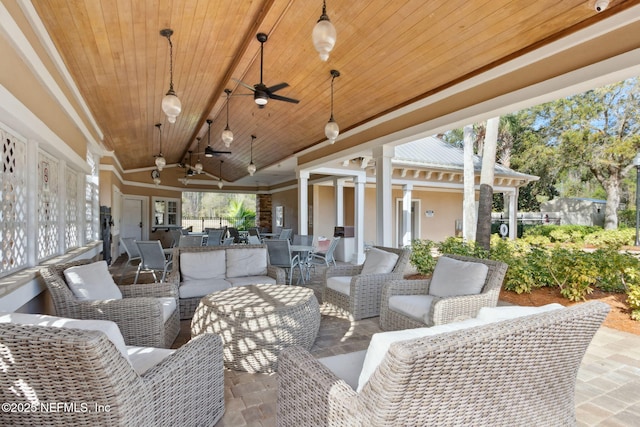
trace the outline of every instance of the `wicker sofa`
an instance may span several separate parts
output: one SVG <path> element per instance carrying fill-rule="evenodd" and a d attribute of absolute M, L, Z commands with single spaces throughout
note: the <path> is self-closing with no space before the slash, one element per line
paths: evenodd
<path fill-rule="evenodd" d="M 433 278 L 416 280 L 395 280 L 387 282 L 383 287 L 380 312 L 380 325 L 383 330 L 397 330 L 433 326 L 474 317 L 482 307 L 496 307 L 499 295 L 508 267 L 506 263 L 497 261 L 450 254 L 440 256 L 435 269 Z M 479 284 L 473 292 L 465 291 L 460 282 L 466 280 L 475 281 Z M 434 277 L 444 283 L 439 288 L 440 292 L 433 291 L 436 295 L 432 295 L 431 283 Z M 486 275 L 475 278 L 469 278 L 464 275 L 474 274 L 478 269 L 473 264 L 484 268 Z M 442 267 L 443 263 L 449 267 L 449 271 Z M 464 266 L 470 266 L 473 271 L 468 271 Z M 401 307 L 394 307 L 393 302 Z M 451 272 L 452 268 L 460 270 Z"/>
<path fill-rule="evenodd" d="M 213 426 L 224 413 L 224 374 L 221 339 L 218 335 L 206 334 L 193 339 L 177 350 L 142 347 L 127 347 L 114 322 L 65 319 L 48 316 L 25 315 L 36 317 L 35 321 L 25 321 L 23 313 L 0 314 L 0 340 L 2 347 L 3 374 L 0 378 L 0 400 L 9 406 L 0 413 L 0 425 L 23 426 L 65 425 L 76 426 Z"/>
<path fill-rule="evenodd" d="M 578 369 L 587 347 L 609 311 L 609 306 L 601 302 L 589 302 L 573 306 L 487 323 L 433 335 L 437 329 L 455 328 L 453 323 L 429 328 L 420 328 L 433 334 L 411 339 L 398 335 L 399 341 L 391 342 L 379 362 L 358 393 L 348 375 L 365 367 L 367 351 L 335 356 L 318 360 L 299 347 L 284 349 L 279 358 L 277 425 L 282 427 L 295 426 L 443 426 L 447 425 L 512 426 L 575 425 L 575 386 Z M 373 335 L 418 333 L 414 330 L 386 332 Z M 501 310 L 505 308 L 497 307 L 481 310 Z"/>
<path fill-rule="evenodd" d="M 240 286 L 252 284 L 286 284 L 286 271 L 281 268 L 269 265 L 266 245 L 232 245 L 228 246 L 176 247 L 173 252 L 173 268 L 166 281 L 178 287 L 180 312 L 180 319 L 191 319 L 202 297 L 216 291 L 227 289 L 234 286 Z"/>
<path fill-rule="evenodd" d="M 87 301 L 79 299 L 71 290 L 64 273 L 68 268 L 91 265 L 91 260 L 81 260 L 68 263 L 54 265 L 41 269 L 40 273 L 51 295 L 57 316 L 78 319 L 86 319 L 109 320 L 117 324 L 127 344 L 131 345 L 169 348 L 179 333 L 180 325 L 177 304 L 178 293 L 176 286 L 168 283 L 155 283 L 118 286 L 123 299 L 112 299 Z M 165 313 L 162 298 L 174 298 L 173 311 L 169 314 Z"/>
<path fill-rule="evenodd" d="M 380 302 L 383 286 L 387 281 L 402 279 L 406 267 L 410 257 L 410 248 L 401 249 L 388 247 L 374 246 L 367 254 L 364 264 L 360 265 L 345 265 L 331 266 L 326 270 L 322 297 L 323 303 L 329 304 L 351 316 L 356 320 L 378 316 L 380 312 Z M 393 256 L 388 268 L 381 267 L 385 262 L 385 254 Z"/>

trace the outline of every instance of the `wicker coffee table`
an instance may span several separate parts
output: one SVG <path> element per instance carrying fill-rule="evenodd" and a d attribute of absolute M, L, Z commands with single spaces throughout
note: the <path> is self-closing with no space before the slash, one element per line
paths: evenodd
<path fill-rule="evenodd" d="M 309 350 L 313 344 L 318 333 L 320 322 L 319 304 L 312 290 L 305 287 L 261 284 L 235 287 L 210 294 L 202 298 L 195 312 L 191 325 L 191 333 L 192 337 L 205 333 L 219 334 L 222 338 L 224 349 L 224 364 L 227 368 L 252 372 L 273 372 L 277 370 L 277 362 L 280 351 L 287 346 L 300 346 Z"/>

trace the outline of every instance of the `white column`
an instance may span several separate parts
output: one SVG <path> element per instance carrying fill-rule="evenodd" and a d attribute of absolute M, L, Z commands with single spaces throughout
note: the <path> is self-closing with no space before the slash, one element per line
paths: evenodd
<path fill-rule="evenodd" d="M 27 261 L 29 266 L 34 266 L 38 264 L 37 256 L 38 244 L 38 233 L 39 229 L 38 212 L 39 182 L 42 176 L 38 172 L 38 163 L 39 159 L 38 152 L 38 143 L 32 139 L 27 142 L 27 151 L 26 164 L 27 170 L 32 172 L 26 174 L 27 189 L 26 193 L 27 199 L 27 216 L 26 220 L 27 224 L 26 228 L 27 236 Z"/>
<path fill-rule="evenodd" d="M 353 262 L 355 264 L 362 264 L 365 258 L 364 249 L 364 198 L 366 178 L 366 174 L 362 173 L 354 176 L 354 184 L 355 188 L 354 193 L 354 224 L 355 246 L 355 250 Z"/>
<path fill-rule="evenodd" d="M 335 200 L 335 226 L 343 226 L 344 224 L 344 178 L 334 178 Z"/>
<path fill-rule="evenodd" d="M 298 179 L 298 234 L 303 235 L 308 235 L 308 186 L 309 172 L 304 170 L 297 171 Z"/>
<path fill-rule="evenodd" d="M 509 195 L 509 238 L 514 241 L 517 237 L 517 204 L 519 189 L 515 188 L 514 192 Z"/>
<path fill-rule="evenodd" d="M 394 147 L 384 146 L 373 148 L 373 155 L 376 161 L 376 226 L 377 244 L 384 246 L 394 246 L 392 240 L 392 229 L 393 225 L 392 216 L 392 189 L 391 180 L 393 171 L 391 161 L 394 154 Z"/>
<path fill-rule="evenodd" d="M 412 194 L 413 184 L 405 184 L 403 187 L 403 217 L 402 238 L 402 246 L 406 246 L 411 244 L 412 227 L 411 218 Z"/>

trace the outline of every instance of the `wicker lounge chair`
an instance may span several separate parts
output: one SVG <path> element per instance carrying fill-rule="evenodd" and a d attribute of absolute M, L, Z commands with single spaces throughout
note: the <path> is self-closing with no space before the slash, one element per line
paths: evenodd
<path fill-rule="evenodd" d="M 608 305 L 600 302 L 590 302 L 570 307 L 433 336 L 395 342 L 391 345 L 381 361 L 359 393 L 324 364 L 299 347 L 284 349 L 279 358 L 277 416 L 277 425 L 282 427 L 317 426 L 353 427 L 376 426 L 545 426 L 576 425 L 575 402 L 575 383 L 582 357 L 609 310 Z"/>
<path fill-rule="evenodd" d="M 378 316 L 380 312 L 380 300 L 384 283 L 402 278 L 410 256 L 410 249 L 406 248 L 401 249 L 377 246 L 373 246 L 375 249 L 397 255 L 397 261 L 389 273 L 362 274 L 368 262 L 361 265 L 344 265 L 332 266 L 327 269 L 325 275 L 325 285 L 323 289 L 322 302 L 329 304 L 351 315 L 354 320 Z M 338 290 L 330 287 L 330 277 L 334 281 L 342 281 L 342 289 Z"/>
<path fill-rule="evenodd" d="M 159 347 L 169 348 L 178 335 L 180 327 L 178 309 L 164 322 L 162 305 L 158 298 L 163 297 L 179 298 L 176 284 L 166 283 L 160 283 L 125 285 L 119 287 L 124 298 L 101 301 L 87 301 L 79 300 L 73 293 L 67 284 L 63 271 L 70 267 L 89 264 L 90 260 L 82 260 L 64 264 L 55 265 L 43 268 L 40 272 L 51 295 L 57 315 L 70 318 L 81 319 L 112 320 L 117 324 L 128 345 Z"/>
<path fill-rule="evenodd" d="M 481 307 L 496 307 L 499 295 L 508 267 L 505 263 L 496 261 L 456 255 L 447 254 L 442 257 L 460 261 L 484 264 L 488 267 L 485 280 L 480 292 L 476 294 L 436 297 L 430 295 L 430 289 L 431 279 L 411 280 L 396 280 L 387 282 L 382 292 L 380 315 L 380 325 L 383 330 L 396 330 L 438 325 L 448 323 L 466 318 L 475 317 Z M 390 308 L 390 299 L 395 296 L 406 296 L 407 300 L 413 299 L 418 300 L 423 299 L 425 306 L 422 310 L 415 308 L 421 302 L 416 300 L 412 303 L 414 311 L 419 312 L 419 317 L 407 315 L 408 310 L 404 312 Z"/>

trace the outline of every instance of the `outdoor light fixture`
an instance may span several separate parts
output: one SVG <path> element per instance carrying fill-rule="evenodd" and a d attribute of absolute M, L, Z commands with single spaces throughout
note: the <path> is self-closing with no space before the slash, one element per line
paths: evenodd
<path fill-rule="evenodd" d="M 218 188 L 221 189 L 223 188 L 222 175 L 222 168 L 223 160 L 220 160 L 220 166 L 219 177 Z"/>
<path fill-rule="evenodd" d="M 205 149 L 205 157 L 209 157 L 209 158 L 214 156 L 214 151 L 210 145 L 210 137 L 212 120 L 211 119 L 207 119 L 206 121 L 208 125 L 208 144 L 206 148 Z"/>
<path fill-rule="evenodd" d="M 170 123 L 175 123 L 177 117 L 181 111 L 181 103 L 174 90 L 173 85 L 173 61 L 171 35 L 173 35 L 173 30 L 169 29 L 164 29 L 160 31 L 160 35 L 167 38 L 170 49 L 170 85 L 168 91 L 162 100 L 162 109 L 166 115 Z"/>
<path fill-rule="evenodd" d="M 198 155 L 197 163 L 194 166 L 195 171 L 197 174 L 201 174 L 203 170 L 203 164 L 201 163 L 200 156 L 200 139 L 199 137 L 195 139 L 197 139 Z"/>
<path fill-rule="evenodd" d="M 640 152 L 638 152 L 633 160 L 633 164 L 636 168 L 637 175 L 636 178 L 636 211 L 636 225 L 635 242 L 635 246 L 640 246 Z"/>
<path fill-rule="evenodd" d="M 252 152 L 253 142 L 256 138 L 256 136 L 252 135 L 251 136 L 251 153 L 250 162 L 247 168 L 248 172 L 249 172 L 250 176 L 253 176 L 256 171 L 256 167 L 252 159 Z"/>
<path fill-rule="evenodd" d="M 153 181 L 155 185 L 159 185 L 161 182 L 159 169 L 155 169 L 151 171 L 151 176 Z"/>
<path fill-rule="evenodd" d="M 162 171 L 163 169 L 166 165 L 166 161 L 162 153 L 162 132 L 161 128 L 162 124 L 158 123 L 154 126 L 158 128 L 160 134 L 159 149 L 159 154 L 156 156 L 155 161 L 156 166 L 158 171 Z"/>
<path fill-rule="evenodd" d="M 326 1 L 324 0 L 323 1 L 322 13 L 312 32 L 312 38 L 315 49 L 317 50 L 322 61 L 327 61 L 329 57 L 329 53 L 334 47 L 336 40 L 336 30 L 326 13 Z"/>
<path fill-rule="evenodd" d="M 231 94 L 231 89 L 224 89 L 227 96 L 226 105 L 226 126 L 222 133 L 221 138 L 225 145 L 225 147 L 229 148 L 234 138 L 233 132 L 229 129 L 229 98 Z"/>
<path fill-rule="evenodd" d="M 339 134 L 339 127 L 334 118 L 333 113 L 333 105 L 334 83 L 334 79 L 340 76 L 339 71 L 335 70 L 331 70 L 330 73 L 332 77 L 331 82 L 331 113 L 330 118 L 325 127 L 325 134 L 328 139 L 330 144 L 334 143 Z"/>

